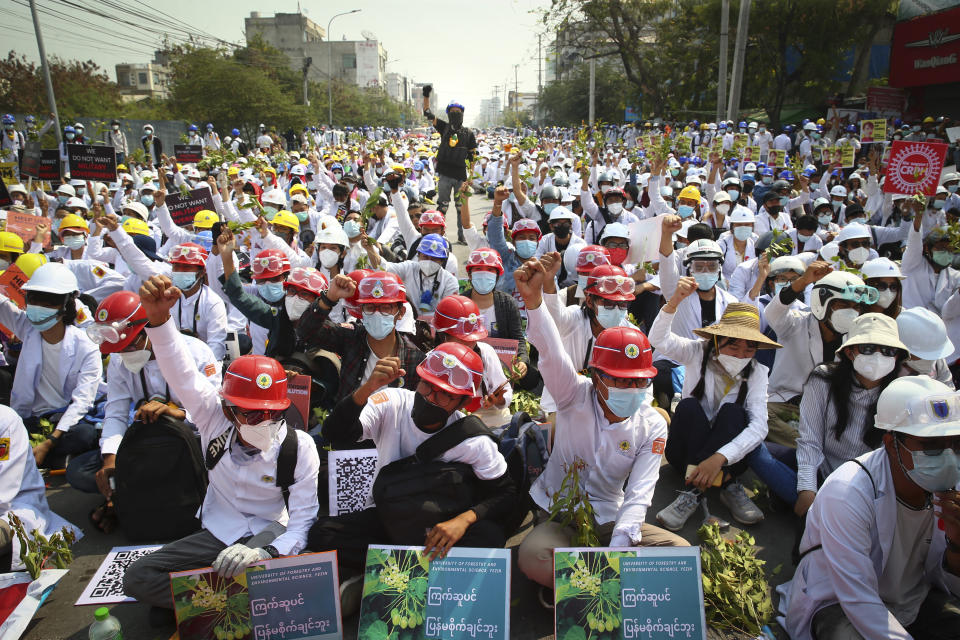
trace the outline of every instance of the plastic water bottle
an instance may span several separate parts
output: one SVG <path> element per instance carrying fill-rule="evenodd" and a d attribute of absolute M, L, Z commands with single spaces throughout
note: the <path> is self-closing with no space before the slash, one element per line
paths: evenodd
<path fill-rule="evenodd" d="M 111 615 L 108 607 L 101 607 L 95 610 L 95 622 L 89 627 L 88 636 L 89 640 L 122 640 L 122 632 L 120 623 L 116 618 Z"/>

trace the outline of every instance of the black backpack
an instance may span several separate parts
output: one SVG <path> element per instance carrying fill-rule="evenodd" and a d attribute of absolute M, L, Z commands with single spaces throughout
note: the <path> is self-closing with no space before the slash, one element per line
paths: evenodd
<path fill-rule="evenodd" d="M 549 456 L 546 437 L 538 424 L 525 412 L 518 412 L 513 415 L 509 424 L 493 430 L 499 444 L 499 450 L 507 462 L 507 469 L 520 495 L 524 495 L 528 493 L 532 484 L 544 472 Z"/>
<path fill-rule="evenodd" d="M 476 504 L 476 478 L 470 465 L 456 462 L 443 462 L 436 459 L 470 437 L 485 435 L 496 441 L 493 434 L 477 416 L 469 415 L 449 425 L 420 444 L 413 455 L 392 462 L 381 469 L 374 482 L 372 492 L 379 517 L 389 535 L 391 544 L 418 545 L 423 543 L 427 531 L 438 523 L 452 518 L 466 511 Z"/>
<path fill-rule="evenodd" d="M 183 422 L 163 415 L 155 423 L 136 421 L 130 425 L 119 446 L 116 457 L 114 504 L 119 522 L 130 541 L 164 541 L 182 538 L 198 530 L 201 524 L 195 516 L 203 501 L 207 484 L 207 478 L 198 440 L 190 426 Z"/>

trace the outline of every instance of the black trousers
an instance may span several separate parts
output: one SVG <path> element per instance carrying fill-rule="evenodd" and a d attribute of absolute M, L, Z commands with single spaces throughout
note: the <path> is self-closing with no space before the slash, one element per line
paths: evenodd
<path fill-rule="evenodd" d="M 321 551 L 336 550 L 342 578 L 361 573 L 365 565 L 367 547 L 371 544 L 391 544 L 389 533 L 380 518 L 375 506 L 362 511 L 334 516 L 320 517 L 308 531 L 307 548 L 312 551 Z M 506 535 L 498 524 L 490 520 L 481 519 L 471 525 L 455 546 L 486 548 L 502 548 L 506 542 Z"/>
<path fill-rule="evenodd" d="M 688 397 L 680 401 L 672 419 L 665 451 L 668 462 L 676 469 L 681 476 L 685 476 L 687 465 L 697 465 L 712 455 L 742 432 L 748 422 L 748 417 L 744 408 L 740 405 L 733 403 L 724 404 L 711 424 L 697 398 Z M 732 476 L 737 477 L 746 471 L 748 464 L 744 459 L 726 468 Z"/>

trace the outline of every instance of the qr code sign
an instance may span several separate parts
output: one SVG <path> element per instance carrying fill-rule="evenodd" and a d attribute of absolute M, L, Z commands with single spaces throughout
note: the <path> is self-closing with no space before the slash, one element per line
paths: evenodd
<path fill-rule="evenodd" d="M 362 450 L 331 451 L 328 458 L 329 488 L 329 514 L 336 515 L 360 511 L 366 508 L 368 499 L 371 493 L 377 461 L 377 451 L 372 449 Z"/>
<path fill-rule="evenodd" d="M 144 547 L 115 547 L 107 556 L 101 564 L 94 576 L 84 590 L 76 604 L 81 605 L 104 604 L 134 601 L 123 593 L 123 579 L 126 569 L 134 562 L 140 558 L 150 554 L 159 549 L 161 545 L 153 545 Z"/>

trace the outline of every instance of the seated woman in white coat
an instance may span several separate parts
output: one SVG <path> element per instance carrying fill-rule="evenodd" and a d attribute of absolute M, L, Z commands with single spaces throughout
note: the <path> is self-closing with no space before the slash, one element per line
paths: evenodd
<path fill-rule="evenodd" d="M 826 479 L 808 513 L 806 529 L 800 545 L 802 557 L 791 582 L 780 586 L 780 608 L 786 617 L 778 620 L 793 640 L 901 639 L 960 638 L 960 495 L 955 489 L 960 479 L 960 393 L 925 375 L 895 379 L 879 396 L 873 425 L 883 444 L 838 468 Z"/>

